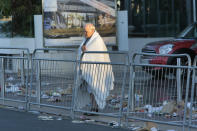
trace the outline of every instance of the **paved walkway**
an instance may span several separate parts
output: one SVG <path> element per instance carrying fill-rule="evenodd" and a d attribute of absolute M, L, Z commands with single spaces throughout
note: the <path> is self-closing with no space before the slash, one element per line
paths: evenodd
<path fill-rule="evenodd" d="M 112 129 L 114 128 L 99 125 L 83 123 L 78 124 L 74 123 L 71 122 L 73 121 L 68 119 L 58 120 L 57 119 L 51 120 L 40 120 L 39 117 L 43 114 L 37 114 L 37 115 L 27 112 L 21 112 L 7 109 L 1 108 L 0 109 L 0 130 L 3 131 L 128 131 L 125 129 Z"/>

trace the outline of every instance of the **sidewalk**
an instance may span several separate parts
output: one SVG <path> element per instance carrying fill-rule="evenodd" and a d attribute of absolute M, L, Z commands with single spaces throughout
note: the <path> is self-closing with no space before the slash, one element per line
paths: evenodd
<path fill-rule="evenodd" d="M 65 118 L 58 116 L 53 116 L 47 117 L 47 114 L 34 114 L 29 112 L 10 110 L 11 109 L 0 108 L 0 130 L 3 131 L 82 131 L 80 130 L 87 131 L 128 131 L 125 129 L 115 129 L 110 127 L 99 125 L 83 123 L 73 123 L 71 119 Z"/>

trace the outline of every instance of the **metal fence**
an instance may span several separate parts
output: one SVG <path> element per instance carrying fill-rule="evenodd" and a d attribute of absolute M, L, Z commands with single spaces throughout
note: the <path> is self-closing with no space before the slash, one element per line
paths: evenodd
<path fill-rule="evenodd" d="M 0 48 L 0 50 L 15 50 L 16 52 L 11 55 L 0 55 L 0 75 L 1 79 L 0 83 L 1 87 L 0 94 L 0 104 L 18 107 L 29 110 L 36 109 L 43 111 L 47 111 L 47 107 L 52 108 L 65 110 L 69 112 L 67 115 L 71 116 L 78 115 L 78 113 L 93 114 L 118 118 L 118 125 L 126 117 L 127 126 L 129 126 L 129 120 L 149 121 L 153 122 L 179 126 L 185 128 L 185 126 L 197 128 L 197 116 L 196 81 L 197 75 L 196 70 L 197 56 L 194 60 L 194 64 L 192 67 L 190 56 L 185 54 L 165 55 L 137 53 L 130 57 L 127 52 L 84 52 L 82 56 L 87 55 L 94 56 L 99 59 L 102 53 L 111 59 L 108 61 L 100 59 L 94 61 L 81 59 L 77 60 L 77 50 L 55 49 L 36 49 L 30 58 L 29 50 L 21 48 Z M 138 58 L 141 58 L 140 63 L 136 63 Z M 171 64 L 168 63 L 171 59 Z"/>
<path fill-rule="evenodd" d="M 18 107 L 23 109 L 26 108 L 27 110 L 28 94 L 28 89 L 29 83 L 28 85 L 29 79 L 29 63 L 30 59 L 29 50 L 24 48 L 6 48 L 2 47 L 4 48 L 0 48 L 0 51 L 3 52 L 0 57 L 0 72 L 1 82 L 0 80 L 1 86 L 1 97 L 0 99 L 2 104 L 12 106 Z M 14 53 L 7 55 L 6 52 L 10 52 L 10 51 Z"/>
<path fill-rule="evenodd" d="M 197 75 L 196 71 L 197 69 L 196 65 L 197 61 L 197 57 L 195 57 L 193 66 L 192 71 L 192 82 L 191 87 L 192 85 L 191 92 L 189 95 L 191 95 L 191 99 L 187 102 L 189 103 L 188 106 L 190 110 L 188 111 L 191 111 L 187 114 L 187 118 L 189 118 L 189 124 L 188 122 L 189 127 L 197 128 L 197 90 L 196 85 L 197 87 L 196 83 L 197 85 Z"/>
<path fill-rule="evenodd" d="M 131 78 L 129 94 L 128 109 L 126 115 L 127 119 L 131 119 L 161 123 L 165 123 L 166 124 L 183 126 L 186 125 L 186 119 L 188 112 L 187 113 L 188 94 L 190 86 L 190 78 L 191 58 L 187 55 L 178 55 L 180 54 L 174 55 L 160 55 L 152 54 L 138 53 L 133 56 L 131 66 Z M 167 65 L 164 61 L 168 59 L 173 59 L 175 65 Z M 134 63 L 135 59 L 137 55 L 141 56 L 142 60 L 140 63 Z M 181 62 L 186 60 L 188 65 L 183 65 L 184 63 L 181 64 Z M 150 63 L 145 63 L 147 59 Z"/>
<path fill-rule="evenodd" d="M 31 105 L 37 105 L 39 106 L 38 111 L 42 106 L 45 107 L 50 107 L 71 110 L 72 106 L 72 91 L 74 87 L 75 81 L 74 82 L 76 71 L 76 54 L 77 54 L 75 50 L 58 49 L 54 49 L 50 48 L 52 49 L 36 49 L 33 54 L 32 59 L 32 61 L 31 84 L 29 102 L 31 109 Z"/>

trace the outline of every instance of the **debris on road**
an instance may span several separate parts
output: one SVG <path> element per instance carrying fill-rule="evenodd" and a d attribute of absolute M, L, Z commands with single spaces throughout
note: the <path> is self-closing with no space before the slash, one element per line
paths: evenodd
<path fill-rule="evenodd" d="M 78 120 L 73 120 L 72 123 L 80 124 L 81 123 L 86 123 L 84 121 Z"/>
<path fill-rule="evenodd" d="M 38 119 L 41 120 L 54 120 L 52 116 L 38 116 Z"/>

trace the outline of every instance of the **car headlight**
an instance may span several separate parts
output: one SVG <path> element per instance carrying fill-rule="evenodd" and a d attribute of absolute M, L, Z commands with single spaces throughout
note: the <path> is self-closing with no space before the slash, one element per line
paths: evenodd
<path fill-rule="evenodd" d="M 164 45 L 159 48 L 159 54 L 168 54 L 171 50 L 172 52 L 173 44 L 166 44 L 168 45 Z"/>

